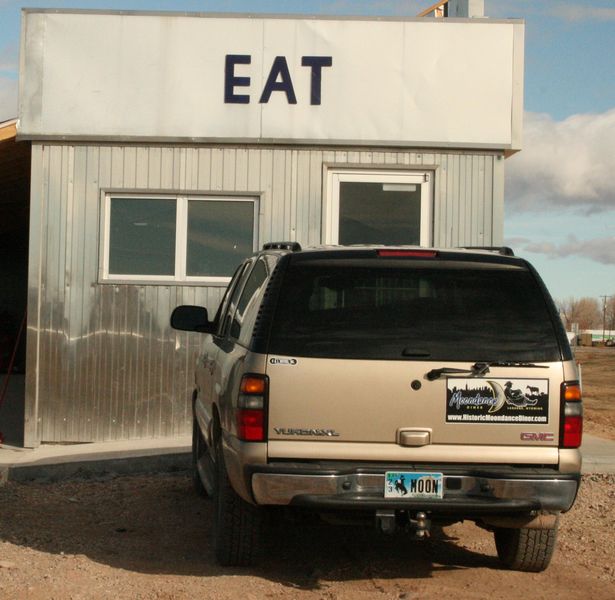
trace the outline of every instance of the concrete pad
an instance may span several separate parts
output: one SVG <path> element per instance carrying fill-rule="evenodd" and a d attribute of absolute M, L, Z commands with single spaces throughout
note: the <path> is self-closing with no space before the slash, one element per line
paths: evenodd
<path fill-rule="evenodd" d="M 191 436 L 183 436 L 175 438 L 169 438 L 61 445 L 42 445 L 34 450 L 7 446 L 0 447 L 0 484 L 9 480 L 26 481 L 36 480 L 53 481 L 75 478 L 88 478 L 119 474 L 129 474 L 149 472 L 162 472 L 186 470 L 190 465 Z"/>
<path fill-rule="evenodd" d="M 598 473 L 611 474 L 615 473 L 615 441 L 584 434 L 581 449 L 583 458 L 582 473 Z"/>

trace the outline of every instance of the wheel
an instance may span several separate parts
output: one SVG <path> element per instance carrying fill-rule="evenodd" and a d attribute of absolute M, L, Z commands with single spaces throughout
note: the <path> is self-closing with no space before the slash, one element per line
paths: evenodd
<path fill-rule="evenodd" d="M 205 497 L 209 496 L 201 480 L 197 466 L 199 460 L 207 451 L 206 446 L 203 439 L 196 419 L 193 419 L 192 448 L 192 479 L 194 488 L 198 495 Z"/>
<path fill-rule="evenodd" d="M 221 441 L 217 441 L 216 446 L 216 472 L 214 496 L 214 542 L 217 561 L 224 566 L 248 566 L 253 562 L 260 547 L 262 522 L 262 513 L 260 508 L 245 501 L 234 491 L 229 480 L 224 462 Z"/>
<path fill-rule="evenodd" d="M 508 568 L 521 571 L 538 572 L 545 570 L 550 562 L 555 548 L 557 535 L 557 523 L 552 529 L 506 528 L 496 528 L 494 532 L 496 547 L 499 559 Z"/>

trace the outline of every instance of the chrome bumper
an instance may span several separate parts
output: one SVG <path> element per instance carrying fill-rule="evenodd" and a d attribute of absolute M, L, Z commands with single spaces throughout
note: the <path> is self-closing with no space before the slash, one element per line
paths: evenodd
<path fill-rule="evenodd" d="M 418 506 L 450 513 L 469 511 L 486 512 L 535 510 L 556 511 L 566 511 L 570 509 L 575 499 L 578 487 L 578 479 L 520 479 L 458 475 L 450 476 L 444 475 L 444 497 L 440 499 L 421 500 L 411 499 L 384 499 L 384 474 L 308 474 L 258 473 L 252 474 L 252 492 L 257 505 L 286 505 L 293 504 L 328 507 L 365 508 L 388 506 L 394 508 L 413 508 Z"/>

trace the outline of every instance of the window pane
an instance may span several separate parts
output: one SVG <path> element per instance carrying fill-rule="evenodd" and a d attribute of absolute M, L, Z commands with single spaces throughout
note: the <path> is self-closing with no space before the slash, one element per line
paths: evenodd
<path fill-rule="evenodd" d="M 420 221 L 421 199 L 420 185 L 402 185 L 362 182 L 340 182 L 339 243 L 343 245 L 353 244 L 420 245 Z"/>
<path fill-rule="evenodd" d="M 172 199 L 111 198 L 109 253 L 109 274 L 158 275 L 174 275 L 175 263 L 176 217 L 176 201 Z"/>
<path fill-rule="evenodd" d="M 187 276 L 230 276 L 240 262 L 253 253 L 254 221 L 254 201 L 226 201 L 218 200 L 212 201 L 190 200 L 188 206 Z"/>
<path fill-rule="evenodd" d="M 305 263 L 291 266 L 285 274 L 270 340 L 270 352 L 274 354 L 314 357 L 412 360 L 408 356 L 414 353 L 422 360 L 449 361 L 558 361 L 559 349 L 555 332 L 542 292 L 533 276 L 522 269 L 472 268 L 455 269 L 440 267 L 415 269 L 411 266 L 392 268 L 391 264 L 378 260 L 354 265 L 348 260 L 343 266 Z"/>
<path fill-rule="evenodd" d="M 230 332 L 231 337 L 239 340 L 246 346 L 248 342 L 250 333 L 256 316 L 257 303 L 254 302 L 261 288 L 267 277 L 267 270 L 264 262 L 261 258 L 255 265 L 245 285 L 240 299 L 235 312 Z M 251 318 L 246 318 L 248 314 Z"/>

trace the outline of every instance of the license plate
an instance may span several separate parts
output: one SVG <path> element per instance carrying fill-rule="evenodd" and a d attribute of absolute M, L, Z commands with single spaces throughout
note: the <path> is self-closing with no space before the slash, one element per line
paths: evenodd
<path fill-rule="evenodd" d="M 434 499 L 443 498 L 443 477 L 442 473 L 393 472 L 392 472 L 385 472 L 384 498 L 417 498 Z"/>

